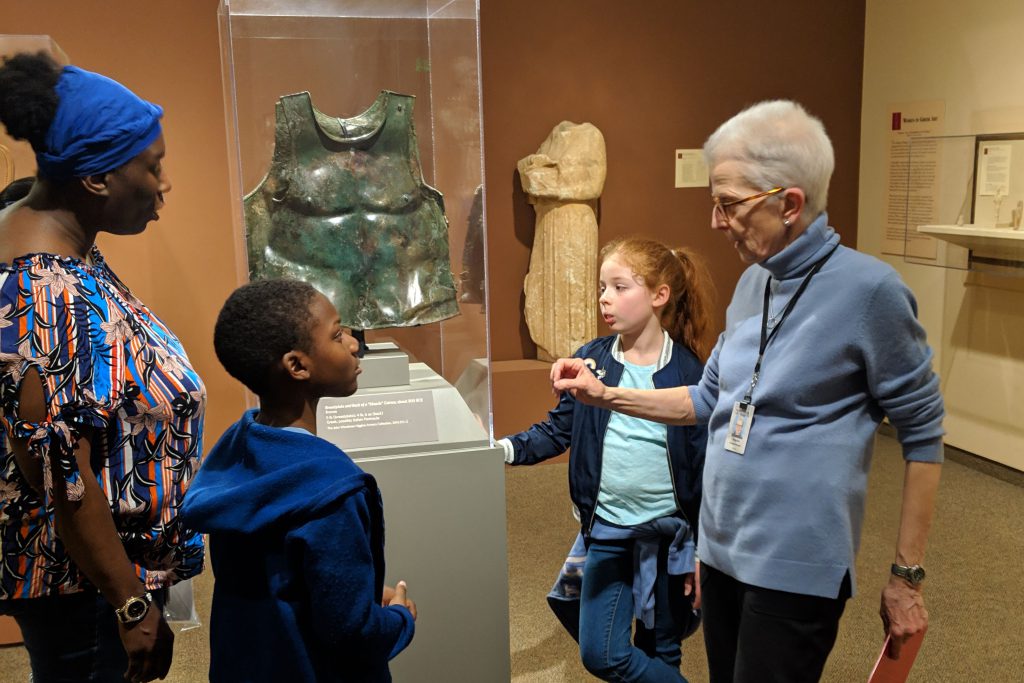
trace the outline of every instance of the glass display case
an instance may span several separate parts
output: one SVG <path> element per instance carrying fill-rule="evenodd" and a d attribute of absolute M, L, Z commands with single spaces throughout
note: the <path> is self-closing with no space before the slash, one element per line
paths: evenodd
<path fill-rule="evenodd" d="M 387 584 L 403 579 L 430 628 L 418 629 L 413 644 L 390 664 L 395 681 L 449 680 L 456 670 L 461 680 L 508 681 L 510 668 L 503 456 L 492 435 L 486 280 L 478 3 L 460 0 L 221 0 L 219 11 L 238 278 L 286 275 L 308 280 L 335 301 L 344 324 L 362 332 L 367 346 L 357 393 L 350 397 L 321 399 L 317 417 L 317 435 L 337 444 L 377 481 L 383 495 L 387 534 Z"/>
<path fill-rule="evenodd" d="M 1024 133 L 911 137 L 908 149 L 905 216 L 906 220 L 904 259 L 913 263 L 1014 276 L 1024 276 Z"/>
<path fill-rule="evenodd" d="M 491 431 L 482 192 L 483 180 L 477 7 L 474 1 L 401 0 L 383 1 L 331 0 L 301 1 L 223 0 L 220 7 L 221 40 L 234 205 L 238 278 L 243 283 L 253 274 L 299 276 L 313 283 L 337 303 L 344 325 L 365 330 L 365 340 L 376 352 L 407 354 L 412 364 L 423 363 L 458 391 L 489 439 Z M 288 224 L 272 227 L 270 243 L 262 235 L 271 216 Z M 360 386 L 373 385 L 370 353 Z M 372 314 L 355 313 L 347 320 L 345 307 Z M 426 315 L 404 314 L 429 308 L 435 308 Z"/>

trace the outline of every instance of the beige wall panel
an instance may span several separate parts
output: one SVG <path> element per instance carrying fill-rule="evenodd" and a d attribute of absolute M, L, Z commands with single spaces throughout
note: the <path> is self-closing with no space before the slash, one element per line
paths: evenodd
<path fill-rule="evenodd" d="M 946 134 L 1013 132 L 1024 130 L 1024 64 L 1019 41 L 1024 24 L 1024 4 L 1016 0 L 980 0 L 968 4 L 954 0 L 867 1 L 865 36 L 858 245 L 861 250 L 880 256 L 884 202 L 888 104 L 898 102 L 945 100 Z M 920 314 L 936 353 L 936 368 L 941 374 L 947 409 L 947 443 L 1024 471 L 1024 279 L 985 277 L 960 271 L 904 263 L 901 257 L 881 256 L 897 268 L 918 298 Z"/>

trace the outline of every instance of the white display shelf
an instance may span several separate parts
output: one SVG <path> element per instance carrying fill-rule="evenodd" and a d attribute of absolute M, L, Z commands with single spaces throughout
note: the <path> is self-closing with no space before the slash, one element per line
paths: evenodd
<path fill-rule="evenodd" d="M 996 228 L 991 226 L 971 225 L 920 225 L 918 231 L 972 250 L 997 248 L 996 249 L 1016 248 L 1024 252 L 1024 230 L 1017 230 L 1010 228 Z"/>
<path fill-rule="evenodd" d="M 904 208 L 906 242 L 903 259 L 910 263 L 1012 277 L 1024 277 L 1024 231 L 1010 228 L 1024 208 L 1024 136 L 1023 132 L 911 137 L 907 153 L 906 200 Z"/>

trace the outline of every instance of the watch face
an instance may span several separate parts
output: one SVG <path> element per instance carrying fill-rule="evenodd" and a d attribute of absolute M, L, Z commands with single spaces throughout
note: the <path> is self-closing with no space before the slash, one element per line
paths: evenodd
<path fill-rule="evenodd" d="M 919 585 L 925 578 L 925 570 L 919 565 L 903 566 L 892 564 L 892 573 L 897 576 L 901 577 L 913 585 Z"/>
<path fill-rule="evenodd" d="M 136 599 L 127 605 L 125 610 L 127 618 L 131 620 L 138 620 L 144 616 L 148 607 L 148 603 L 142 599 Z"/>

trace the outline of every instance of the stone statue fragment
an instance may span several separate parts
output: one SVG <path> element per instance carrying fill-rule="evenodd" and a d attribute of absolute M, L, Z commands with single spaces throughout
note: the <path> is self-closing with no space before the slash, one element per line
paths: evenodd
<path fill-rule="evenodd" d="M 536 153 L 521 159 L 517 164 L 523 188 L 536 212 L 536 227 L 528 274 L 524 281 L 525 315 L 532 339 L 538 345 L 538 359 L 549 360 L 569 356 L 581 345 L 597 336 L 597 279 L 598 231 L 596 208 L 606 177 L 606 152 L 604 138 L 599 129 L 589 123 L 575 124 L 564 120 L 555 127 Z"/>

